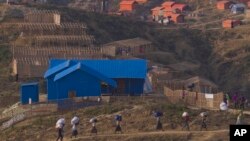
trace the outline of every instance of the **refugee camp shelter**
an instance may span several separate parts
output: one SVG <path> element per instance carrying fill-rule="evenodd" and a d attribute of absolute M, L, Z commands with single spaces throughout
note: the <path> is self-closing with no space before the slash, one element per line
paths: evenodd
<path fill-rule="evenodd" d="M 245 11 L 246 6 L 244 4 L 240 3 L 238 4 L 233 4 L 231 8 L 231 12 L 235 14 L 244 13 Z"/>
<path fill-rule="evenodd" d="M 120 7 L 119 11 L 120 11 L 124 12 L 123 11 L 131 12 L 137 8 L 135 7 L 139 4 L 134 0 L 122 0 L 119 5 L 120 5 Z"/>
<path fill-rule="evenodd" d="M 144 4 L 148 2 L 148 0 L 137 0 L 135 1 L 139 4 Z"/>
<path fill-rule="evenodd" d="M 222 10 L 224 10 L 229 9 L 229 8 L 232 3 L 233 2 L 231 2 L 227 0 L 221 0 L 223 1 L 218 1 L 216 7 L 217 5 L 217 9 Z"/>
<path fill-rule="evenodd" d="M 39 102 L 39 92 L 38 83 L 25 83 L 21 85 L 20 94 L 21 99 L 20 99 L 22 104 L 28 104 L 29 102 L 33 103 L 34 102 Z"/>
<path fill-rule="evenodd" d="M 239 20 L 233 20 L 227 19 L 229 20 L 224 20 L 222 23 L 223 28 L 233 28 L 237 26 L 242 24 L 243 23 Z"/>
<path fill-rule="evenodd" d="M 165 7 L 158 6 L 160 7 L 156 7 L 152 9 L 151 8 L 153 20 L 158 21 L 160 17 L 164 16 L 163 15 L 164 10 L 163 12 L 164 8 Z"/>
<path fill-rule="evenodd" d="M 106 44 L 104 46 L 102 49 L 103 53 L 109 56 L 127 56 L 131 55 L 134 56 L 139 55 L 143 55 L 152 51 L 153 49 L 152 42 L 138 37 L 139 38 L 135 38 L 122 40 L 117 41 Z"/>
<path fill-rule="evenodd" d="M 78 97 L 95 96 L 99 96 L 102 94 L 125 95 L 141 95 L 143 92 L 143 88 L 146 76 L 147 68 L 146 61 L 141 59 L 131 60 L 55 60 L 50 60 L 50 65 L 44 76 L 47 80 L 48 100 L 55 100 L 69 98 Z"/>
<path fill-rule="evenodd" d="M 177 11 L 182 12 L 188 9 L 188 6 L 186 4 L 180 3 L 176 3 L 178 4 L 174 4 L 172 7 L 173 11 Z"/>

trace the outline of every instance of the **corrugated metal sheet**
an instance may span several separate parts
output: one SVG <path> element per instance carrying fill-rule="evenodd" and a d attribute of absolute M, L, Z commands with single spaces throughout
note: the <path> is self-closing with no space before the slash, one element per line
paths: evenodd
<path fill-rule="evenodd" d="M 147 66 L 146 60 L 138 59 L 135 60 L 72 60 L 70 61 L 75 62 L 71 64 L 76 64 L 80 62 L 81 63 L 92 69 L 102 73 L 106 76 L 110 78 L 143 78 L 143 80 L 146 76 Z M 50 61 L 50 68 L 52 68 L 68 60 L 65 60 L 54 59 Z"/>
<path fill-rule="evenodd" d="M 84 71 L 93 76 L 96 77 L 101 80 L 114 87 L 118 86 L 117 85 L 115 81 L 111 79 L 110 79 L 100 72 L 98 72 L 80 63 L 77 63 L 77 64 L 65 70 L 60 73 L 59 73 L 55 76 L 54 81 L 57 81 L 66 76 L 71 74 L 71 73 L 75 71 L 80 70 Z"/>
<path fill-rule="evenodd" d="M 61 70 L 70 66 L 70 60 L 66 60 L 68 61 L 65 61 L 62 63 L 54 67 L 53 67 L 46 71 L 45 76 L 44 74 L 44 78 L 47 78 L 52 75 L 60 71 Z"/>
<path fill-rule="evenodd" d="M 39 92 L 38 83 L 24 83 L 26 84 L 22 84 L 21 87 L 20 93 L 21 97 L 21 103 L 24 104 L 28 104 L 29 102 L 29 98 L 31 98 L 32 102 L 38 102 L 39 100 Z"/>

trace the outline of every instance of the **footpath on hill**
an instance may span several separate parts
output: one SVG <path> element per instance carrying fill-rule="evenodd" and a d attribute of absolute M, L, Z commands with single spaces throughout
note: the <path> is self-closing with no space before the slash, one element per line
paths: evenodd
<path fill-rule="evenodd" d="M 166 131 L 162 131 L 146 132 L 129 133 L 117 134 L 101 134 L 93 135 L 81 136 L 77 138 L 71 140 L 88 139 L 92 138 L 105 137 L 128 137 L 126 136 L 131 137 L 138 137 L 143 136 L 160 135 L 165 135 L 180 134 L 184 134 L 182 135 L 189 134 L 205 134 L 222 133 L 226 133 L 230 131 L 226 129 L 220 129 L 222 130 L 205 131 L 172 131 L 170 130 Z"/>

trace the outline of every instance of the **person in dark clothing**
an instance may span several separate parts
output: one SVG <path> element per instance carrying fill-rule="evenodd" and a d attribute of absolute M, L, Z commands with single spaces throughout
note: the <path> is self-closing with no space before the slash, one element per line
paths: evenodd
<path fill-rule="evenodd" d="M 245 106 L 245 101 L 246 99 L 243 95 L 239 100 L 240 105 L 239 103 L 240 107 L 240 109 L 244 110 Z"/>
<path fill-rule="evenodd" d="M 233 99 L 232 97 L 234 104 L 234 108 L 237 109 L 238 107 L 238 93 L 236 93 L 233 95 Z"/>
<path fill-rule="evenodd" d="M 119 132 L 122 133 L 122 130 L 120 124 L 119 124 L 116 126 L 115 133 Z"/>
<path fill-rule="evenodd" d="M 161 124 L 160 120 L 157 121 L 156 130 L 163 130 L 162 126 L 162 122 Z"/>
<path fill-rule="evenodd" d="M 120 123 L 122 120 L 122 116 L 121 115 L 117 115 L 115 116 L 116 124 L 115 133 L 119 132 L 122 133 L 122 131 Z"/>
<path fill-rule="evenodd" d="M 153 113 L 157 121 L 156 126 L 156 130 L 163 130 L 162 124 L 160 120 L 160 119 L 163 115 L 163 113 L 158 111 L 153 111 Z"/>
<path fill-rule="evenodd" d="M 190 130 L 189 125 L 189 116 L 187 112 L 184 112 L 182 116 L 183 120 L 183 124 L 182 131 L 185 127 L 188 131 Z"/>
<path fill-rule="evenodd" d="M 206 121 L 207 123 L 207 114 L 208 113 L 205 112 L 201 113 L 201 115 L 202 118 L 200 130 L 201 132 L 204 127 L 207 131 L 207 126 Z"/>
<path fill-rule="evenodd" d="M 63 141 L 63 128 L 64 127 L 58 129 L 58 136 L 56 141 L 58 141 L 60 138 L 60 141 Z"/>

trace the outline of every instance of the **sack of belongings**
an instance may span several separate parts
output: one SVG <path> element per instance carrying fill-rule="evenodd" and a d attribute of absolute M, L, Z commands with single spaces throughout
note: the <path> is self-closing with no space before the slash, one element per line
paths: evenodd
<path fill-rule="evenodd" d="M 188 115 L 189 117 L 188 112 L 183 112 L 182 117 L 187 117 Z"/>
<path fill-rule="evenodd" d="M 115 118 L 116 121 L 122 121 L 122 116 L 120 115 L 116 115 Z"/>
<path fill-rule="evenodd" d="M 98 121 L 97 120 L 95 117 L 90 119 L 90 123 L 94 123 Z"/>
<path fill-rule="evenodd" d="M 203 112 L 199 115 L 202 117 L 206 117 L 208 115 L 207 112 Z"/>
<path fill-rule="evenodd" d="M 225 102 L 221 102 L 220 105 L 220 110 L 224 111 L 228 109 L 227 104 Z"/>
<path fill-rule="evenodd" d="M 163 114 L 162 112 L 154 112 L 154 116 L 156 117 L 160 117 L 164 115 Z"/>
<path fill-rule="evenodd" d="M 74 116 L 71 121 L 71 124 L 74 125 L 74 124 L 77 125 L 79 124 L 79 118 L 76 116 Z"/>
<path fill-rule="evenodd" d="M 65 119 L 64 118 L 60 118 L 56 123 L 56 128 L 58 129 L 59 128 L 63 128 L 63 127 L 65 124 Z"/>

